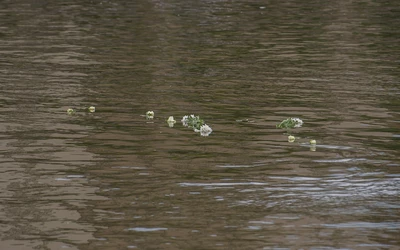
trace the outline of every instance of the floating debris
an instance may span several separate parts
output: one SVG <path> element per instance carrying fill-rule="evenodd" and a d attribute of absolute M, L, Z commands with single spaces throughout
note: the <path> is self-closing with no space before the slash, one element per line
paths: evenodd
<path fill-rule="evenodd" d="M 288 118 L 284 120 L 277 125 L 275 126 L 278 128 L 282 128 L 286 129 L 291 128 L 298 128 L 302 126 L 303 125 L 303 121 L 299 118 Z"/>
<path fill-rule="evenodd" d="M 191 128 L 197 133 L 200 133 L 201 136 L 208 136 L 212 131 L 211 127 L 205 124 L 204 120 L 203 120 L 198 116 L 196 116 L 192 114 L 192 115 L 184 115 L 181 121 L 183 125 L 183 126 Z"/>
<path fill-rule="evenodd" d="M 197 132 L 199 132 L 202 125 L 204 125 L 204 121 L 198 116 L 196 116 L 192 114 L 193 115 L 185 115 L 181 121 L 182 121 L 182 123 L 185 127 L 189 127 L 194 129 L 195 131 L 198 130 Z"/>

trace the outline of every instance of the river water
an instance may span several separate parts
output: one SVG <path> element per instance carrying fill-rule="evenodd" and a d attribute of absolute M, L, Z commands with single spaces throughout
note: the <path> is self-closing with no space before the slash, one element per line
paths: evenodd
<path fill-rule="evenodd" d="M 396 1 L 343 0 L 333 1 L 146 0 L 128 1 L 116 0 L 50 1 L 5 0 L 0 5 L 0 249 L 18 250 L 33 249 L 365 249 L 400 249 L 400 28 L 400 4 Z M 207 138 L 181 124 L 182 116 L 192 114 L 199 115 L 214 130 Z M 304 121 L 303 127 L 289 130 L 275 128 L 277 123 L 289 117 L 298 117 Z M 171 128 L 165 121 L 172 115 L 178 122 Z M 146 111 L 155 111 L 154 119 L 146 119 Z M 293 143 L 288 142 L 288 134 L 297 137 Z M 96 106 L 96 112 L 87 112 L 88 106 Z M 76 113 L 68 114 L 67 108 L 74 108 Z M 308 142 L 316 139 L 316 147 Z"/>

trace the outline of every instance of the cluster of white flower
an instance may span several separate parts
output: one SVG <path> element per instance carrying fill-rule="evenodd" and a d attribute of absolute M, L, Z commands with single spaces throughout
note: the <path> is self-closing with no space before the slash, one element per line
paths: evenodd
<path fill-rule="evenodd" d="M 200 135 L 203 136 L 207 136 L 212 133 L 212 131 L 211 127 L 210 127 L 206 124 L 205 124 L 201 126 L 200 129 Z"/>
<path fill-rule="evenodd" d="M 290 118 L 295 125 L 294 124 L 294 128 L 297 128 L 302 126 L 303 125 L 303 121 L 299 118 Z"/>
<path fill-rule="evenodd" d="M 181 121 L 183 125 L 183 126 L 188 127 L 189 125 L 189 118 L 191 119 L 195 119 L 195 117 L 193 114 L 189 116 L 190 115 L 187 115 L 183 116 L 182 120 Z"/>
<path fill-rule="evenodd" d="M 282 128 L 287 129 L 294 128 L 298 128 L 302 126 L 303 122 L 300 118 L 288 118 L 284 120 L 277 125 L 277 128 Z"/>
<path fill-rule="evenodd" d="M 212 131 L 211 127 L 204 123 L 204 121 L 198 116 L 196 116 L 193 114 L 189 115 L 184 115 L 181 121 L 183 125 L 183 126 L 192 128 L 196 133 L 200 133 L 201 136 L 208 136 Z"/>
<path fill-rule="evenodd" d="M 209 126 L 198 116 L 196 116 L 193 114 L 189 115 L 184 115 L 181 121 L 184 127 L 188 127 L 193 129 L 196 133 L 200 133 L 201 136 L 209 136 L 212 132 L 213 131 L 210 126 Z M 173 116 L 169 116 L 169 117 L 166 121 L 169 127 L 173 128 L 176 122 Z M 153 119 L 154 117 L 154 111 L 147 111 L 146 114 L 146 118 L 149 119 Z"/>

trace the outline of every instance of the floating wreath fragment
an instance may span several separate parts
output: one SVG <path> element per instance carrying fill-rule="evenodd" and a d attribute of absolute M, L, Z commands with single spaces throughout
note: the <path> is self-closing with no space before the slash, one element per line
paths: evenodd
<path fill-rule="evenodd" d="M 198 116 L 196 116 L 192 114 L 193 115 L 186 115 L 182 118 L 181 122 L 182 121 L 183 126 L 187 127 L 192 128 L 195 130 L 200 130 L 200 128 L 204 123 L 204 121 Z"/>
<path fill-rule="evenodd" d="M 184 115 L 181 121 L 183 125 L 183 126 L 191 128 L 196 132 L 200 132 L 200 135 L 203 136 L 207 136 L 212 133 L 212 131 L 211 127 L 206 124 L 205 123 L 199 116 L 196 116 L 192 114 L 192 115 Z"/>
<path fill-rule="evenodd" d="M 290 129 L 298 128 L 302 126 L 303 125 L 303 121 L 299 118 L 287 118 L 276 125 L 277 128 L 286 129 L 287 129 L 288 133 L 288 142 L 291 143 L 295 142 L 295 140 L 298 140 L 302 138 L 298 137 L 297 138 L 290 133 L 291 130 Z M 310 139 L 309 143 L 311 152 L 312 151 L 316 151 L 316 140 L 314 139 Z"/>
<path fill-rule="evenodd" d="M 287 129 L 289 133 L 288 138 L 288 142 L 291 143 L 293 143 L 296 139 L 296 137 L 290 134 L 290 129 L 302 127 L 303 121 L 299 118 L 287 118 L 276 125 L 277 128 L 286 129 Z"/>
<path fill-rule="evenodd" d="M 302 126 L 303 122 L 300 118 L 288 118 L 284 120 L 275 126 L 278 128 L 287 129 L 294 128 L 298 128 Z"/>

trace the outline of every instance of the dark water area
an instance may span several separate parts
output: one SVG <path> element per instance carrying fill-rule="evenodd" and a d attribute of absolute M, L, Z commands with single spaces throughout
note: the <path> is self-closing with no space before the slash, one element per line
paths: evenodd
<path fill-rule="evenodd" d="M 0 249 L 20 250 L 31 249 L 325 249 L 400 249 L 400 2 L 387 0 L 289 1 L 183 1 L 179 0 L 97 1 L 38 1 L 0 1 Z M 207 138 L 181 125 L 182 116 L 192 114 L 200 115 L 213 130 Z M 298 117 L 304 121 L 303 127 L 289 130 L 275 128 L 277 124 L 288 117 Z M 165 121 L 172 115 L 178 122 L 171 128 Z M 155 111 L 154 119 L 146 119 L 146 111 Z M 293 143 L 288 142 L 288 134 L 297 137 Z M 77 110 L 74 114 L 67 114 L 68 107 Z M 96 112 L 87 112 L 90 106 L 96 106 Z M 316 139 L 316 147 L 308 142 Z"/>

